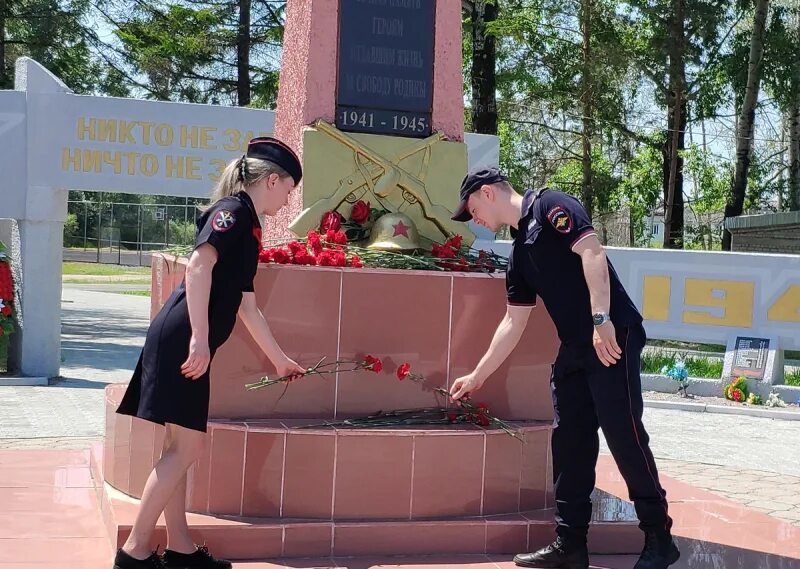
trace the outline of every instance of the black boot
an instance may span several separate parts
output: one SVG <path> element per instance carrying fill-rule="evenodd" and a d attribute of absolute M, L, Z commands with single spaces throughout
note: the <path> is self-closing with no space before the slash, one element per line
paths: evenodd
<path fill-rule="evenodd" d="M 166 549 L 163 558 L 165 567 L 169 569 L 231 569 L 232 565 L 229 561 L 215 558 L 210 554 L 206 546 L 199 546 L 196 551 L 191 554 L 186 554 L 180 553 Z"/>
<path fill-rule="evenodd" d="M 519 566 L 540 569 L 589 569 L 589 557 L 588 550 L 585 540 L 567 540 L 559 536 L 553 543 L 533 553 L 522 554 L 515 556 L 514 563 Z"/>
<path fill-rule="evenodd" d="M 114 569 L 164 569 L 164 565 L 161 558 L 156 552 L 152 553 L 149 557 L 143 560 L 139 560 L 131 556 L 120 548 L 116 554 L 114 562 Z"/>
<path fill-rule="evenodd" d="M 666 569 L 680 558 L 680 553 L 670 533 L 663 531 L 659 532 L 653 531 L 645 531 L 645 544 L 639 559 L 633 569 Z"/>

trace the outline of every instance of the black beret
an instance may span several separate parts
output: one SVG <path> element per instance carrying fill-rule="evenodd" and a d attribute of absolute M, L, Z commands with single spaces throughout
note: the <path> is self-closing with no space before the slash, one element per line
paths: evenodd
<path fill-rule="evenodd" d="M 302 167 L 300 161 L 295 153 L 288 145 L 277 139 L 270 137 L 257 137 L 250 140 L 247 151 L 246 156 L 250 158 L 255 158 L 270 161 L 285 170 L 293 179 L 295 184 L 299 183 L 302 177 Z"/>

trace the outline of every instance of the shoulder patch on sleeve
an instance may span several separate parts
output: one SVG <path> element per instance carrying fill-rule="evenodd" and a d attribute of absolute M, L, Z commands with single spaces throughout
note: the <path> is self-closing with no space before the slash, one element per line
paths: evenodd
<path fill-rule="evenodd" d="M 213 214 L 211 225 L 213 230 L 219 232 L 225 232 L 232 228 L 236 222 L 236 218 L 232 212 L 228 210 L 220 210 Z"/>
<path fill-rule="evenodd" d="M 573 222 L 571 217 L 567 211 L 561 206 L 555 206 L 548 211 L 546 216 L 551 225 L 553 226 L 556 231 L 566 234 L 570 232 L 573 226 Z"/>

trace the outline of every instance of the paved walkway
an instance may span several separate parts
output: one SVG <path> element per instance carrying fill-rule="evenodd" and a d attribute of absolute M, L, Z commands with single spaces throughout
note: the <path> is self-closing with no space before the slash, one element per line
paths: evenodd
<path fill-rule="evenodd" d="M 127 381 L 136 362 L 148 326 L 149 298 L 89 290 L 69 285 L 62 292 L 62 379 L 47 387 L 0 387 L 0 448 L 84 448 L 102 438 L 104 427 L 103 388 L 107 383 Z M 677 479 L 714 492 L 800 526 L 800 455 L 797 451 L 797 442 L 800 438 L 800 423 L 732 415 L 721 415 L 646 408 L 644 421 L 652 440 L 652 447 L 661 471 Z M 609 452 L 603 443 L 602 452 Z"/>

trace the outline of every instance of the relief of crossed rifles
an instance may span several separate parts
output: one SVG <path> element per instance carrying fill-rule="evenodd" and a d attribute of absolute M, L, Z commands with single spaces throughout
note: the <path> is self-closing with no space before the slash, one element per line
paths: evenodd
<path fill-rule="evenodd" d="M 468 231 L 463 225 L 450 219 L 452 213 L 446 208 L 432 202 L 423 182 L 417 177 L 397 165 L 398 162 L 419 152 L 427 151 L 423 164 L 423 172 L 427 169 L 431 146 L 445 139 L 443 133 L 436 133 L 424 139 L 413 142 L 389 158 L 385 158 L 364 144 L 354 139 L 323 120 L 319 120 L 314 123 L 314 127 L 351 149 L 355 154 L 357 170 L 341 180 L 334 194 L 328 198 L 324 198 L 311 205 L 301 213 L 290 226 L 290 230 L 297 235 L 303 234 L 314 227 L 323 214 L 337 208 L 349 195 L 365 185 L 378 198 L 385 199 L 398 188 L 408 193 L 421 207 L 424 218 L 432 222 L 447 239 L 457 233 L 463 234 Z M 366 164 L 360 161 L 360 157 L 366 158 Z"/>

